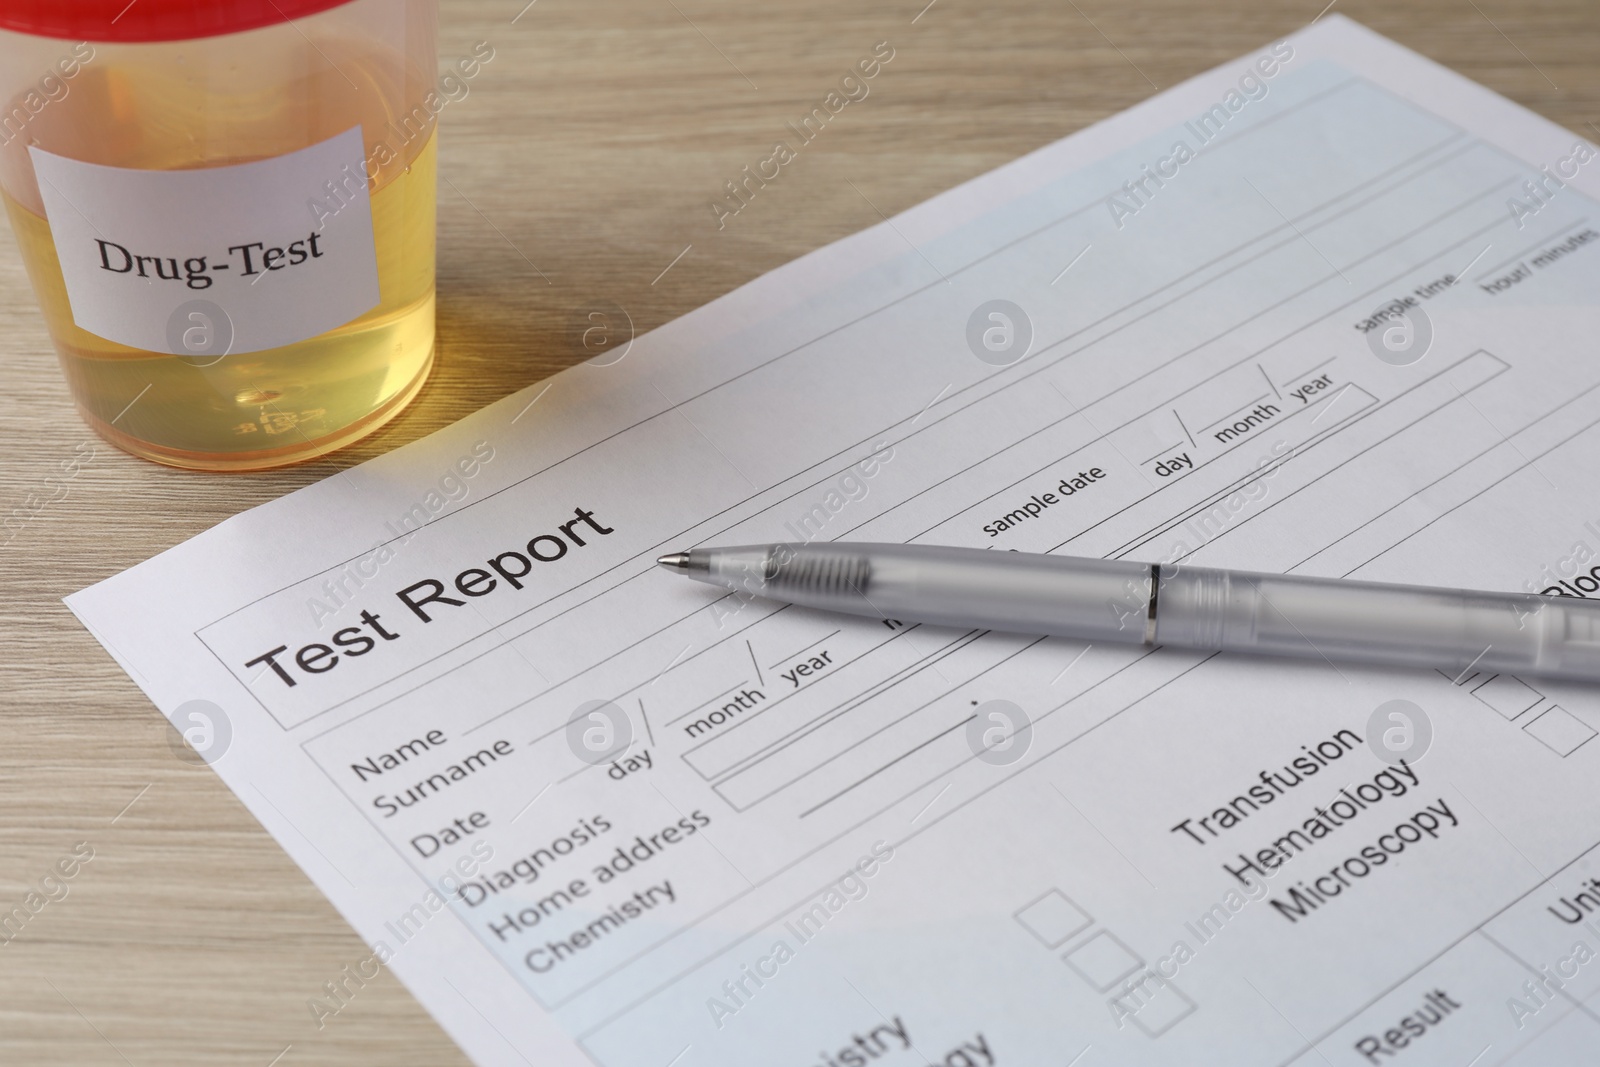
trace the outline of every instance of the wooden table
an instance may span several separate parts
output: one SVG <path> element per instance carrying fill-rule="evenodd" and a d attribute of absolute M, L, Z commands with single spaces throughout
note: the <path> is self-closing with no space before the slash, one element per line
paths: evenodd
<path fill-rule="evenodd" d="M 418 402 L 380 434 L 329 460 L 263 475 L 210 477 L 160 468 L 99 445 L 61 499 L 36 509 L 27 501 L 90 434 L 74 412 L 12 240 L 0 245 L 0 510 L 32 515 L 0 553 L 0 912 L 7 911 L 81 841 L 95 857 L 0 953 L 0 1062 L 76 1064 L 454 1064 L 466 1059 L 391 974 L 380 974 L 319 1030 L 307 1002 L 368 953 L 352 930 L 211 772 L 175 757 L 170 727 L 61 604 L 60 598 L 183 541 L 229 516 L 428 433 L 581 358 L 568 329 L 574 314 L 607 301 L 624 306 L 642 333 L 795 257 L 894 213 L 1306 24 L 1324 0 L 990 1 L 715 3 L 711 0 L 445 0 L 439 58 L 446 63 L 488 40 L 495 58 L 441 118 L 438 366 Z M 1337 9 L 1587 137 L 1600 140 L 1600 11 L 1587 0 L 1342 0 Z M 859 105 L 720 232 L 710 201 L 881 40 L 896 54 Z"/>

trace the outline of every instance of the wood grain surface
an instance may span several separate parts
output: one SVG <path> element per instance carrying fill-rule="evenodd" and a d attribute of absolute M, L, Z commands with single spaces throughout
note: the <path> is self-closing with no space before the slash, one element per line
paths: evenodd
<path fill-rule="evenodd" d="M 75 415 L 13 240 L 0 240 L 0 511 L 28 516 L 0 553 L 0 911 L 7 911 L 81 841 L 95 857 L 0 953 L 0 1063 L 81 1065 L 458 1064 L 466 1059 L 392 974 L 382 973 L 319 1029 L 307 1002 L 368 952 L 356 935 L 212 772 L 175 757 L 170 726 L 63 606 L 61 598 L 191 537 L 229 516 L 417 438 L 582 358 L 567 329 L 573 315 L 607 300 L 624 307 L 642 333 L 794 258 L 1127 107 L 1164 88 L 1293 31 L 1315 17 L 1324 0 L 934 0 L 766 0 L 535 0 L 444 0 L 441 13 L 441 62 L 488 40 L 495 58 L 441 117 L 438 359 L 432 380 L 409 411 L 361 445 L 308 466 L 242 477 L 181 473 L 136 460 L 97 441 Z M 1336 9 L 1591 139 L 1600 138 L 1600 7 L 1591 0 L 1339 0 Z M 896 56 L 860 101 L 719 233 L 709 202 L 880 40 L 891 41 Z M 86 441 L 97 447 L 60 499 L 36 508 L 49 476 Z"/>

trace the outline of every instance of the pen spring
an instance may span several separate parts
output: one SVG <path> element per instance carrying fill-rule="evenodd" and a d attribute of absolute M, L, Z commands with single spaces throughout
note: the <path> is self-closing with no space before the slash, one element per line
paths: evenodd
<path fill-rule="evenodd" d="M 787 559 L 780 559 L 776 550 L 768 555 L 765 575 L 768 586 L 775 592 L 800 593 L 822 596 L 849 595 L 865 595 L 871 573 L 870 562 L 861 555 L 812 550 L 796 553 L 791 549 Z"/>

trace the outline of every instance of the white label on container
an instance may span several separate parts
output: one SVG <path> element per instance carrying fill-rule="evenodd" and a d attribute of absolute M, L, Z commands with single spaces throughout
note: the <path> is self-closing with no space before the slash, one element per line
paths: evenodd
<path fill-rule="evenodd" d="M 211 359 L 292 344 L 348 323 L 379 303 L 379 285 L 361 131 L 357 126 L 323 142 L 288 154 L 240 165 L 184 170 L 136 170 L 92 164 L 30 149 L 74 319 L 80 329 L 140 349 Z"/>

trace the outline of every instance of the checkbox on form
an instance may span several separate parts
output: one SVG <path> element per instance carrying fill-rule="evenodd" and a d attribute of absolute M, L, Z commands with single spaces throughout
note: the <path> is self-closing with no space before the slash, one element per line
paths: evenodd
<path fill-rule="evenodd" d="M 1113 934 L 1102 930 L 1062 957 L 1065 962 L 1097 991 L 1105 992 L 1138 970 L 1143 964 L 1142 958 Z"/>
<path fill-rule="evenodd" d="M 1553 706 L 1523 727 L 1524 731 L 1534 737 L 1562 757 L 1566 757 L 1595 736 L 1596 731 L 1558 705 Z"/>
<path fill-rule="evenodd" d="M 1544 699 L 1543 694 L 1512 675 L 1494 675 L 1472 690 L 1472 695 L 1508 720 L 1514 720 L 1537 705 Z"/>
<path fill-rule="evenodd" d="M 1014 914 L 1015 919 L 1047 948 L 1055 949 L 1085 929 L 1094 921 L 1090 916 L 1058 889 L 1052 889 Z"/>

